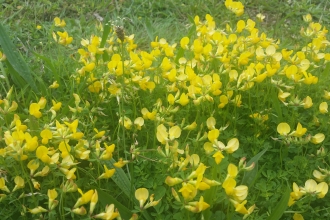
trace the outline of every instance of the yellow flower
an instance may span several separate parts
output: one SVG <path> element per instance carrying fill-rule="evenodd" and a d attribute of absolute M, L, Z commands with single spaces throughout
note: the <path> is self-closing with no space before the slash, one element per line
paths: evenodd
<path fill-rule="evenodd" d="M 225 3 L 226 8 L 228 9 L 237 15 L 237 16 L 241 16 L 244 12 L 244 5 L 240 2 L 236 2 L 232 0 L 226 0 Z"/>
<path fill-rule="evenodd" d="M 52 101 L 53 106 L 50 108 L 55 111 L 56 111 L 56 112 L 60 110 L 62 103 L 61 102 L 57 102 L 53 100 Z"/>
<path fill-rule="evenodd" d="M 218 164 L 220 164 L 222 160 L 224 157 L 222 153 L 220 152 L 222 151 L 218 151 L 212 156 L 215 158 L 215 162 Z"/>
<path fill-rule="evenodd" d="M 93 137 L 93 139 L 96 138 L 102 138 L 104 136 L 105 132 L 106 131 L 98 131 L 95 127 L 94 130 L 96 133 Z"/>
<path fill-rule="evenodd" d="M 99 93 L 102 88 L 102 85 L 100 81 L 95 81 L 89 86 L 88 87 L 89 91 L 93 93 Z"/>
<path fill-rule="evenodd" d="M 173 94 L 169 94 L 167 98 L 168 103 L 171 105 L 173 105 L 175 101 L 175 96 L 174 98 Z"/>
<path fill-rule="evenodd" d="M 296 220 L 304 220 L 303 216 L 301 214 L 295 213 L 294 212 L 293 219 Z"/>
<path fill-rule="evenodd" d="M 245 205 L 247 202 L 247 200 L 245 200 L 242 202 L 241 203 L 235 200 L 231 199 L 230 200 L 233 204 L 235 208 L 235 211 L 241 214 L 244 214 L 245 215 L 249 213 L 245 206 Z"/>
<path fill-rule="evenodd" d="M 95 206 L 98 201 L 98 195 L 97 190 L 95 190 L 93 195 L 91 199 L 90 208 L 90 212 L 88 213 L 92 214 L 94 210 Z"/>
<path fill-rule="evenodd" d="M 329 173 L 328 175 L 326 175 L 317 170 L 314 170 L 313 173 L 313 175 L 318 182 L 319 182 L 323 181 L 330 173 L 328 172 L 330 171 L 326 171 Z"/>
<path fill-rule="evenodd" d="M 52 85 L 49 86 L 49 88 L 54 89 L 58 88 L 59 86 L 58 82 L 56 81 L 55 80 L 52 84 Z"/>
<path fill-rule="evenodd" d="M 290 93 L 286 92 L 283 92 L 280 88 L 279 90 L 278 97 L 280 101 L 285 102 L 285 100 L 289 95 L 290 97 Z"/>
<path fill-rule="evenodd" d="M 305 110 L 306 109 L 310 108 L 313 104 L 312 100 L 308 95 L 303 101 L 304 105 Z"/>
<path fill-rule="evenodd" d="M 6 192 L 10 193 L 10 191 L 5 184 L 5 180 L 2 176 L 0 179 L 0 190 L 6 191 Z"/>
<path fill-rule="evenodd" d="M 137 117 L 134 121 L 134 123 L 135 127 L 139 130 L 141 130 L 141 129 L 144 124 L 144 119 L 141 117 Z"/>
<path fill-rule="evenodd" d="M 286 123 L 280 123 L 277 127 L 277 132 L 281 135 L 288 135 L 288 134 L 290 131 L 290 126 Z"/>
<path fill-rule="evenodd" d="M 303 20 L 306 22 L 311 22 L 312 20 L 312 15 L 310 14 L 305 14 L 307 15 L 303 15 Z M 295 218 L 295 220 L 296 220 L 296 219 Z"/>
<path fill-rule="evenodd" d="M 40 109 L 44 109 L 46 105 L 47 101 L 44 97 L 41 97 L 39 101 L 38 102 L 39 107 L 40 105 Z"/>
<path fill-rule="evenodd" d="M 262 22 L 263 22 L 264 18 L 265 20 L 265 15 L 261 14 L 262 13 L 258 13 L 256 16 L 259 21 Z"/>
<path fill-rule="evenodd" d="M 37 25 L 36 28 L 38 30 L 39 30 L 43 27 L 41 25 Z"/>
<path fill-rule="evenodd" d="M 182 196 L 184 197 L 185 201 L 189 201 L 193 199 L 197 194 L 197 188 L 191 184 L 189 183 L 185 183 L 181 184 L 183 185 L 181 189 L 178 191 L 181 192 Z"/>
<path fill-rule="evenodd" d="M 187 125 L 187 126 L 182 129 L 184 130 L 189 130 L 189 131 L 193 130 L 197 127 L 197 123 L 195 121 L 189 125 Z"/>
<path fill-rule="evenodd" d="M 182 93 L 178 101 L 177 101 L 180 105 L 184 106 L 188 104 L 189 102 L 189 100 L 188 95 L 187 95 L 184 93 Z"/>
<path fill-rule="evenodd" d="M 169 176 L 167 176 L 165 180 L 165 183 L 169 186 L 173 186 L 177 184 L 181 183 L 184 181 L 180 178 L 176 178 L 178 177 L 173 178 Z"/>
<path fill-rule="evenodd" d="M 25 184 L 25 182 L 23 178 L 19 176 L 16 176 L 14 180 L 15 184 L 16 184 L 13 190 L 11 191 L 13 192 L 19 189 L 24 188 Z"/>
<path fill-rule="evenodd" d="M 325 136 L 323 133 L 319 133 L 317 134 L 313 136 L 312 135 L 311 142 L 315 144 L 319 144 L 319 143 L 323 142 L 324 138 L 325 140 Z"/>
<path fill-rule="evenodd" d="M 189 202 L 188 205 L 185 206 L 185 208 L 194 213 L 198 213 L 205 210 L 206 209 L 210 207 L 210 205 L 205 202 L 204 203 L 204 199 L 203 196 L 201 196 L 198 202 Z"/>
<path fill-rule="evenodd" d="M 109 170 L 106 166 L 105 164 L 104 167 L 105 172 L 101 174 L 98 178 L 99 179 L 106 179 L 110 178 L 114 175 L 115 171 L 115 169 L 111 169 Z"/>
<path fill-rule="evenodd" d="M 31 180 L 35 189 L 40 190 L 40 183 L 35 180 L 36 179 L 31 178 Z"/>
<path fill-rule="evenodd" d="M 40 111 L 40 107 L 38 103 L 31 103 L 29 108 L 29 112 L 31 116 L 32 115 L 37 118 L 39 118 L 43 115 L 42 114 Z"/>
<path fill-rule="evenodd" d="M 144 119 L 155 120 L 157 112 L 158 111 L 154 110 L 151 112 L 148 111 L 148 109 L 144 108 L 140 110 L 142 111 L 141 112 L 142 114 Z"/>
<path fill-rule="evenodd" d="M 157 132 L 156 134 L 157 140 L 163 144 L 165 144 L 168 140 L 172 141 L 177 138 L 180 137 L 181 133 L 181 128 L 178 126 L 174 126 L 169 129 L 169 132 L 167 132 L 167 128 L 162 124 L 161 124 L 157 126 Z"/>
<path fill-rule="evenodd" d="M 48 166 L 46 166 L 41 170 L 43 171 L 37 172 L 34 176 L 34 177 L 41 176 L 45 176 L 49 173 L 50 169 Z"/>
<path fill-rule="evenodd" d="M 75 119 L 72 123 L 66 122 L 64 123 L 67 125 L 71 132 L 76 133 L 79 121 L 77 120 L 79 119 Z"/>
<path fill-rule="evenodd" d="M 329 92 L 325 90 L 324 91 L 324 96 L 323 97 L 328 100 L 330 100 L 330 92 Z"/>
<path fill-rule="evenodd" d="M 301 137 L 307 132 L 307 128 L 303 128 L 301 124 L 299 122 L 296 129 L 296 130 L 292 132 L 292 135 L 296 137 Z"/>
<path fill-rule="evenodd" d="M 95 218 L 110 220 L 114 219 L 119 216 L 119 213 L 114 211 L 114 205 L 112 204 L 108 206 L 107 206 L 105 210 L 105 212 L 97 214 L 98 215 L 92 216 Z"/>
<path fill-rule="evenodd" d="M 141 208 L 143 208 L 144 204 L 148 198 L 149 197 L 149 193 L 147 189 L 145 188 L 140 188 L 136 190 L 135 193 L 135 198 L 139 201 L 140 207 Z"/>
<path fill-rule="evenodd" d="M 211 143 L 215 142 L 220 134 L 220 131 L 217 129 L 213 129 L 209 131 L 207 135 L 208 139 Z"/>
<path fill-rule="evenodd" d="M 48 154 L 49 152 L 47 147 L 43 146 L 39 146 L 36 151 L 36 154 L 37 158 L 38 158 L 43 162 L 47 164 L 52 164 L 57 162 L 59 158 L 59 154 L 57 153 L 53 154 L 52 157 L 49 157 Z"/>
<path fill-rule="evenodd" d="M 119 123 L 124 126 L 127 130 L 130 130 L 132 125 L 132 121 L 127 117 L 125 115 L 123 119 L 122 116 L 119 120 Z"/>
<path fill-rule="evenodd" d="M 71 170 L 61 167 L 60 170 L 65 174 L 67 179 L 69 180 L 72 179 L 70 180 L 76 179 L 76 177 L 74 173 L 76 170 L 76 168 L 72 168 Z M 70 157 L 69 155 L 68 157 Z"/>
<path fill-rule="evenodd" d="M 119 161 L 118 161 L 115 163 L 113 163 L 114 166 L 118 168 L 121 168 L 128 163 L 130 162 L 126 160 L 124 162 L 122 158 L 120 158 Z"/>
<path fill-rule="evenodd" d="M 222 187 L 224 188 L 227 195 L 232 195 L 234 191 L 234 187 L 236 186 L 236 182 L 235 179 L 234 179 L 230 177 L 231 178 L 228 178 L 223 182 Z"/>
<path fill-rule="evenodd" d="M 62 21 L 59 17 L 55 17 L 54 20 L 55 26 L 58 27 L 65 27 L 66 25 L 65 21 L 64 20 L 63 18 Z"/>
<path fill-rule="evenodd" d="M 47 144 L 50 138 L 51 140 L 53 136 L 52 137 L 52 133 L 51 130 L 47 129 L 45 129 L 41 131 L 40 135 L 42 138 L 42 144 Z"/>
<path fill-rule="evenodd" d="M 328 191 L 328 184 L 324 182 L 317 184 L 315 180 L 311 179 L 310 179 L 305 182 L 305 187 L 301 189 L 301 191 L 307 193 L 312 194 L 316 194 L 318 198 L 324 198 Z"/>
<path fill-rule="evenodd" d="M 84 193 L 82 191 L 79 187 L 78 190 L 78 191 L 81 195 L 81 197 L 79 198 L 74 206 L 74 208 L 76 208 L 82 205 L 86 204 L 91 201 L 92 197 L 94 193 L 94 190 L 89 190 L 88 192 Z"/>
<path fill-rule="evenodd" d="M 183 37 L 180 41 L 180 46 L 184 49 L 188 49 L 188 45 L 190 40 L 188 37 Z"/>
<path fill-rule="evenodd" d="M 227 168 L 227 173 L 228 173 L 226 178 L 230 178 L 228 177 L 235 179 L 238 173 L 238 169 L 237 166 L 231 163 L 230 163 Z"/>
<path fill-rule="evenodd" d="M 229 100 L 227 96 L 225 95 L 221 95 L 220 98 L 220 105 L 219 103 L 218 108 L 223 108 L 228 104 Z"/>
<path fill-rule="evenodd" d="M 57 191 L 55 190 L 57 189 L 48 189 L 47 195 L 49 199 L 48 203 L 48 207 L 50 211 L 51 210 L 57 205 L 55 201 L 55 204 L 54 201 L 58 195 Z M 56 204 L 55 206 L 53 205 Z"/>
<path fill-rule="evenodd" d="M 33 214 L 37 214 L 40 213 L 49 211 L 40 206 L 37 207 L 32 209 L 29 209 L 29 212 Z"/>
<path fill-rule="evenodd" d="M 85 215 L 87 212 L 85 208 L 83 207 L 85 206 L 81 206 L 81 207 L 73 209 L 72 212 L 78 215 Z"/>
<path fill-rule="evenodd" d="M 113 144 L 109 146 L 106 145 L 106 143 L 104 143 L 105 148 L 106 148 L 102 153 L 100 157 L 101 160 L 110 160 L 112 157 L 113 152 L 115 148 L 115 144 Z"/>
<path fill-rule="evenodd" d="M 319 109 L 320 113 L 324 114 L 328 112 L 328 106 L 327 102 L 323 102 L 319 105 Z"/>
<path fill-rule="evenodd" d="M 209 117 L 206 122 L 206 124 L 209 130 L 211 130 L 215 129 L 216 121 L 214 117 Z"/>
<path fill-rule="evenodd" d="M 237 138 L 233 138 L 229 140 L 227 144 L 228 145 L 224 147 L 224 150 L 228 153 L 232 153 L 236 151 L 238 149 L 239 145 L 239 140 Z"/>
<path fill-rule="evenodd" d="M 62 32 L 58 31 L 57 33 L 59 36 L 58 43 L 62 45 L 67 45 L 71 43 L 73 39 L 73 37 L 69 37 L 68 33 L 65 31 L 66 32 Z"/>

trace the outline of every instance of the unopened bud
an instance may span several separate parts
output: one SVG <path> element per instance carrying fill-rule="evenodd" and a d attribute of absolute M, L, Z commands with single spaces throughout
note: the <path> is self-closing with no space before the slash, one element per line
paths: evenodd
<path fill-rule="evenodd" d="M 165 181 L 165 183 L 169 186 L 173 186 L 177 184 L 181 183 L 184 181 L 180 178 L 176 178 L 178 177 L 173 178 L 169 176 L 168 175 Z"/>
<path fill-rule="evenodd" d="M 174 197 L 176 201 L 181 202 L 179 195 L 177 193 L 174 188 L 171 188 L 173 197 Z"/>
<path fill-rule="evenodd" d="M 206 133 L 205 131 L 204 134 L 200 139 L 199 137 L 198 141 L 203 141 L 207 139 L 208 135 L 207 131 Z"/>
<path fill-rule="evenodd" d="M 322 156 L 323 157 L 327 155 L 327 153 L 325 149 L 323 148 L 325 147 L 321 147 L 318 151 L 317 149 L 317 155 Z"/>
<path fill-rule="evenodd" d="M 254 161 L 251 165 L 246 167 L 246 165 L 244 165 L 243 170 L 248 171 L 250 171 L 254 169 L 255 165 Z"/>
<path fill-rule="evenodd" d="M 82 205 L 81 207 L 73 209 L 72 212 L 78 215 L 84 215 L 88 212 L 86 210 Z"/>
<path fill-rule="evenodd" d="M 239 162 L 239 167 L 238 165 L 239 169 L 243 169 L 241 168 L 245 167 L 246 163 L 245 160 L 246 162 L 246 157 L 242 157 L 244 158 L 241 158 Z"/>
<path fill-rule="evenodd" d="M 203 177 L 202 181 L 211 186 L 216 186 L 221 185 L 221 183 L 217 181 L 208 179 L 204 177 Z"/>
<path fill-rule="evenodd" d="M 161 156 L 166 157 L 166 156 L 163 150 L 162 150 L 160 146 L 158 146 L 157 151 Z"/>

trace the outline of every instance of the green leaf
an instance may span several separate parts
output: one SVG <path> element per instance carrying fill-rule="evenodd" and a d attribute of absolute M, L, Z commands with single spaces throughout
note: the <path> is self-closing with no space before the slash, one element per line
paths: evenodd
<path fill-rule="evenodd" d="M 272 107 L 275 109 L 278 119 L 278 123 L 282 122 L 282 110 L 280 104 L 281 104 L 277 96 L 276 91 L 272 91 L 271 97 L 271 101 L 273 105 Z"/>
<path fill-rule="evenodd" d="M 113 159 L 111 159 L 110 162 L 108 161 L 105 162 L 107 166 L 108 167 L 117 169 L 116 170 L 116 171 L 112 177 L 112 179 L 116 184 L 128 198 L 130 198 L 131 192 L 131 185 L 130 181 L 127 176 L 123 169 L 119 168 L 115 168 L 113 165 L 113 163 L 117 162 Z"/>
<path fill-rule="evenodd" d="M 262 151 L 260 152 L 256 155 L 250 160 L 247 162 L 246 166 L 250 166 L 253 163 L 255 163 L 255 166 L 253 170 L 245 172 L 242 181 L 242 185 L 251 186 L 254 181 L 255 178 L 258 172 L 258 161 L 262 156 L 268 149 L 268 147 L 267 147 Z"/>
<path fill-rule="evenodd" d="M 281 199 L 275 208 L 272 212 L 271 215 L 266 219 L 269 220 L 279 220 L 288 206 L 288 202 L 290 197 L 290 193 L 291 191 L 289 187 L 286 187 L 286 189 Z"/>
<path fill-rule="evenodd" d="M 19 53 L 17 49 L 14 45 L 10 39 L 1 23 L 0 24 L 0 44 L 5 55 L 6 55 L 8 62 L 12 67 L 15 71 L 10 72 L 11 76 L 14 80 L 14 81 L 20 78 L 24 78 L 23 79 L 33 90 L 35 92 L 39 93 L 38 89 L 35 83 L 31 72 L 28 66 Z M 19 86 L 22 86 L 21 83 L 18 83 Z"/>
<path fill-rule="evenodd" d="M 106 22 L 104 26 L 103 31 L 102 39 L 100 44 L 100 48 L 103 48 L 110 33 L 111 28 L 111 24 L 108 20 L 108 22 Z M 103 61 L 109 61 L 110 59 L 110 58 L 108 53 L 104 51 L 103 56 L 102 54 Z"/>
<path fill-rule="evenodd" d="M 139 205 L 139 203 L 136 199 L 131 197 L 131 183 L 123 169 L 114 167 L 113 163 L 117 162 L 113 159 L 109 160 L 111 161 L 105 161 L 105 162 L 107 166 L 108 167 L 117 169 L 114 175 L 113 174 L 112 179 L 116 184 L 122 191 L 130 200 L 132 199 L 135 201 L 131 201 L 137 205 Z M 152 219 L 146 210 L 142 213 L 145 219 L 148 220 L 152 220 Z M 132 188 L 135 192 L 135 188 L 133 186 Z M 122 218 L 125 219 L 127 218 Z"/>

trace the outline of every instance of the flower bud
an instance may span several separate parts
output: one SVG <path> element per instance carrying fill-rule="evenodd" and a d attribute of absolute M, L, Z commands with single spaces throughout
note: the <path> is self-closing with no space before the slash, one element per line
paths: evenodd
<path fill-rule="evenodd" d="M 177 193 L 174 188 L 171 188 L 173 197 L 174 197 L 176 201 L 181 202 L 179 195 Z"/>
<path fill-rule="evenodd" d="M 73 209 L 72 212 L 78 215 L 84 215 L 88 212 L 86 210 L 82 205 L 81 207 Z"/>
<path fill-rule="evenodd" d="M 176 178 L 178 177 L 173 178 L 169 176 L 168 175 L 165 181 L 165 183 L 169 186 L 173 186 L 177 184 L 181 183 L 184 181 L 180 178 Z"/>
<path fill-rule="evenodd" d="M 325 135 L 321 133 L 319 133 L 315 135 L 311 138 L 311 142 L 315 144 L 319 144 L 319 143 L 323 142 L 324 138 L 325 140 Z"/>
<path fill-rule="evenodd" d="M 46 212 L 49 211 L 40 206 L 37 207 L 32 209 L 29 209 L 29 212 L 33 214 L 37 214 L 42 212 Z"/>

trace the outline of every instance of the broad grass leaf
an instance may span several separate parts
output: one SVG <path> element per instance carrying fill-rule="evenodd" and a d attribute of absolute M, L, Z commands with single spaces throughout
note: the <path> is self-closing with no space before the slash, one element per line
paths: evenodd
<path fill-rule="evenodd" d="M 260 152 L 248 161 L 246 165 L 249 166 L 254 162 L 255 164 L 255 166 L 253 170 L 244 173 L 244 175 L 242 181 L 242 185 L 246 185 L 246 186 L 250 187 L 254 181 L 255 177 L 257 176 L 258 170 L 258 161 L 268 149 L 268 147 L 267 147 L 262 151 Z"/>
<path fill-rule="evenodd" d="M 290 197 L 290 191 L 291 191 L 289 187 L 286 187 L 286 189 L 283 195 L 282 196 L 281 200 L 279 201 L 277 205 L 274 209 L 271 214 L 267 219 L 268 220 L 279 220 L 288 206 L 288 202 Z"/>
<path fill-rule="evenodd" d="M 39 93 L 38 89 L 34 81 L 33 75 L 28 66 L 19 53 L 17 49 L 10 39 L 1 23 L 0 24 L 0 44 L 5 55 L 6 55 L 8 62 L 12 67 L 15 71 L 10 71 L 11 75 L 15 81 L 20 78 L 24 78 L 22 79 L 32 88 L 34 92 Z M 19 86 L 22 86 L 21 83 L 19 83 Z"/>
<path fill-rule="evenodd" d="M 131 191 L 134 190 L 135 192 L 135 188 L 133 187 L 131 187 L 131 183 L 125 172 L 124 173 L 123 169 L 116 168 L 116 170 L 115 174 L 111 177 L 112 179 L 115 183 L 122 191 L 128 198 L 129 199 L 134 201 L 131 201 L 131 202 L 137 205 L 140 203 L 136 200 L 135 200 L 134 196 L 131 196 L 133 192 Z M 116 162 L 114 159 L 109 160 L 111 161 L 106 161 L 106 164 L 110 169 L 115 168 L 112 164 Z M 142 213 L 144 217 L 144 219 L 149 220 L 151 220 L 152 219 L 148 213 L 146 211 Z M 125 219 L 130 219 L 128 218 L 122 218 Z"/>
<path fill-rule="evenodd" d="M 100 204 L 104 207 L 107 205 L 114 204 L 116 209 L 118 209 L 120 214 L 123 219 L 129 219 L 132 215 L 133 214 L 129 209 L 119 202 L 112 196 L 103 190 L 99 188 L 97 188 L 98 193 L 98 197 Z"/>
<path fill-rule="evenodd" d="M 100 44 L 100 48 L 103 48 L 110 33 L 111 28 L 111 24 L 110 22 L 106 22 L 103 29 L 102 39 Z M 106 52 L 104 52 L 102 56 L 104 62 L 105 61 L 109 61 L 110 59 L 109 54 Z"/>

